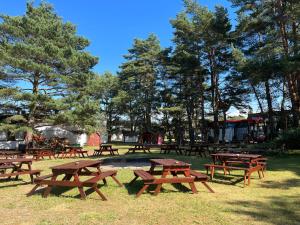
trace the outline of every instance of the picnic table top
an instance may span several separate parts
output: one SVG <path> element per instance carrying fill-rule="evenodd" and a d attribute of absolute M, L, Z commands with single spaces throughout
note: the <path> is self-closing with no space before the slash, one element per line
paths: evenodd
<path fill-rule="evenodd" d="M 9 163 L 25 162 L 31 162 L 34 160 L 27 158 L 17 158 L 13 159 L 0 159 L 0 164 Z"/>
<path fill-rule="evenodd" d="M 59 165 L 53 167 L 49 167 L 53 170 L 76 170 L 81 169 L 86 167 L 90 167 L 99 165 L 102 162 L 99 160 L 79 160 L 81 161 L 72 162 L 60 165 Z"/>
<path fill-rule="evenodd" d="M 228 157 L 246 158 L 253 159 L 261 157 L 261 155 L 257 154 L 245 154 L 229 153 L 214 153 L 216 154 L 211 154 L 211 156 L 215 156 Z"/>
<path fill-rule="evenodd" d="M 34 151 L 39 151 L 50 150 L 54 150 L 52 148 L 48 147 L 36 147 L 32 148 L 29 148 L 25 150 Z"/>
<path fill-rule="evenodd" d="M 11 155 L 17 154 L 21 154 L 21 152 L 20 151 L 12 150 L 8 150 L 6 151 L 0 150 L 0 154 L 8 155 L 13 154 Z"/>
<path fill-rule="evenodd" d="M 169 166 L 188 167 L 192 164 L 190 164 L 180 161 L 173 159 L 150 159 L 151 162 L 164 166 Z"/>
<path fill-rule="evenodd" d="M 80 149 L 84 148 L 80 146 L 76 146 L 68 145 L 70 146 L 66 146 L 63 148 L 68 149 Z"/>

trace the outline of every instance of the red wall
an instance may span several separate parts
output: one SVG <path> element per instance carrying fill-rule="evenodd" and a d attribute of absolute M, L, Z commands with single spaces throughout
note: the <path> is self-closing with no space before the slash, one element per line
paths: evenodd
<path fill-rule="evenodd" d="M 87 145 L 90 146 L 99 146 L 101 143 L 101 138 L 95 133 L 91 134 L 88 138 Z"/>

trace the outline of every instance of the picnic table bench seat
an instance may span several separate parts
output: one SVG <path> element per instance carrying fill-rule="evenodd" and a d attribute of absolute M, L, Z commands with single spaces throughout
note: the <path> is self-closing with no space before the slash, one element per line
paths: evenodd
<path fill-rule="evenodd" d="M 132 184 L 136 179 L 140 178 L 144 181 L 144 185 L 136 195 L 136 197 L 138 197 L 151 185 L 160 185 L 164 183 L 190 183 L 195 181 L 199 181 L 213 193 L 215 192 L 205 183 L 208 181 L 208 176 L 199 172 L 191 170 L 190 175 L 191 173 L 191 177 L 184 177 L 164 178 L 156 178 L 151 174 L 144 170 L 140 169 L 138 170 L 133 170 L 135 177 L 129 184 Z"/>
<path fill-rule="evenodd" d="M 214 176 L 215 169 L 222 169 L 224 170 L 224 174 L 226 174 L 227 171 L 234 170 L 240 170 L 244 171 L 244 186 L 246 185 L 246 181 L 248 181 L 248 187 L 250 184 L 251 174 L 254 172 L 258 172 L 259 178 L 264 177 L 264 174 L 261 166 L 258 163 L 256 166 L 252 167 L 241 167 L 224 165 L 212 164 L 204 164 L 204 166 L 206 169 L 208 175 L 208 170 L 210 170 L 210 176 L 212 180 Z M 262 172 L 262 176 L 261 174 Z"/>
<path fill-rule="evenodd" d="M 53 174 L 49 174 L 47 175 L 39 176 L 34 179 L 35 184 L 36 183 L 49 178 L 53 177 Z"/>
<path fill-rule="evenodd" d="M 7 165 L 0 165 L 0 170 L 13 169 L 14 167 L 14 166 L 10 164 L 5 164 Z"/>
<path fill-rule="evenodd" d="M 130 148 L 128 148 L 128 152 L 125 154 L 132 153 L 130 152 L 135 153 L 137 151 L 143 151 L 145 153 L 151 153 L 150 148 L 149 146 L 141 145 L 135 145 L 134 147 Z"/>
<path fill-rule="evenodd" d="M 0 173 L 0 177 L 2 178 L 3 177 L 8 177 L 9 180 L 10 178 L 15 176 L 16 177 L 15 179 L 17 180 L 19 176 L 20 175 L 29 174 L 31 179 L 31 183 L 34 183 L 33 176 L 33 175 L 38 176 L 39 176 L 42 170 L 24 170 L 20 171 L 14 171 L 10 173 Z"/>
<path fill-rule="evenodd" d="M 99 181 L 102 180 L 106 185 L 106 180 L 104 179 L 110 176 L 119 186 L 123 186 L 122 185 L 115 177 L 117 175 L 117 171 L 113 170 L 102 172 L 101 172 L 99 176 L 99 173 L 91 173 L 89 174 L 94 176 L 82 182 L 78 181 L 71 181 L 63 179 L 62 181 L 52 180 L 53 174 L 43 175 L 45 176 L 40 176 L 34 179 L 35 186 L 27 195 L 27 196 L 31 196 L 37 189 L 39 187 L 43 185 L 57 186 L 76 187 L 82 188 L 83 187 L 89 187 L 95 190 L 102 199 L 103 200 L 107 200 L 107 199 L 98 188 L 97 186 Z M 44 193 L 43 197 L 47 197 L 47 194 Z"/>

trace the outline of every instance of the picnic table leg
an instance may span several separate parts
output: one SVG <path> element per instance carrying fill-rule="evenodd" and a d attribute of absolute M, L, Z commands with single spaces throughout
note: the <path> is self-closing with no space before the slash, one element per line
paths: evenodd
<path fill-rule="evenodd" d="M 31 191 L 26 194 L 27 197 L 31 196 L 37 189 L 40 185 L 41 184 L 36 184 Z"/>
<path fill-rule="evenodd" d="M 33 174 L 30 174 L 31 183 L 34 184 L 34 181 Z M 28 168 L 30 172 L 32 170 L 31 163 L 30 161 L 28 164 Z"/>
<path fill-rule="evenodd" d="M 47 198 L 47 197 L 51 191 L 52 187 L 53 186 L 49 185 L 48 186 L 45 190 L 43 194 L 43 197 L 46 198 Z M 51 181 L 56 181 L 57 175 L 53 175 L 53 178 L 52 176 Z"/>
<path fill-rule="evenodd" d="M 160 192 L 162 187 L 162 183 L 158 184 L 155 190 L 154 195 L 158 195 Z M 168 172 L 164 171 L 162 175 L 162 178 L 166 178 L 166 177 L 168 174 Z"/>
<path fill-rule="evenodd" d="M 189 182 L 189 184 L 193 193 L 196 194 L 198 192 L 195 185 L 194 180 L 193 182 Z M 190 177 L 190 172 L 188 171 L 184 171 L 184 176 L 186 177 Z"/>
<path fill-rule="evenodd" d="M 120 184 L 120 181 L 114 176 L 116 175 L 113 175 L 111 176 L 114 181 L 121 187 L 123 186 L 121 182 Z"/>
<path fill-rule="evenodd" d="M 138 197 L 150 186 L 148 185 L 144 185 L 136 195 L 136 197 Z"/>
<path fill-rule="evenodd" d="M 135 176 L 134 179 L 129 182 L 129 186 L 130 185 L 139 178 L 137 177 L 139 176 Z"/>
<path fill-rule="evenodd" d="M 78 188 L 80 193 L 81 199 L 85 200 L 86 199 L 86 195 L 84 191 L 82 186 L 80 185 L 80 181 L 77 173 L 75 176 L 74 174 L 74 181 L 78 183 Z"/>
<path fill-rule="evenodd" d="M 93 190 L 96 191 L 100 197 L 101 197 L 103 201 L 106 201 L 107 199 L 103 194 L 97 187 L 97 184 L 96 184 L 91 188 L 95 189 Z"/>

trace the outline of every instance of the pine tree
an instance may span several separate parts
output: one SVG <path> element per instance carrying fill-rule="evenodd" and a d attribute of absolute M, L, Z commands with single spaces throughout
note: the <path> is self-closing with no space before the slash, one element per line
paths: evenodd
<path fill-rule="evenodd" d="M 0 24 L 0 73 L 2 77 L 6 77 L 7 81 L 14 82 L 13 88 L 17 91 L 16 96 L 18 101 L 17 108 L 25 112 L 27 126 L 34 128 L 38 123 L 50 120 L 55 123 L 64 123 L 72 125 L 76 124 L 83 129 L 86 124 L 92 125 L 91 121 L 86 123 L 84 121 L 92 118 L 95 111 L 95 104 L 87 94 L 86 89 L 88 82 L 94 78 L 94 74 L 89 71 L 99 60 L 85 51 L 85 48 L 89 45 L 89 41 L 83 37 L 77 35 L 75 26 L 68 22 L 65 23 L 55 12 L 52 6 L 46 3 L 41 3 L 38 7 L 34 7 L 32 3 L 27 3 L 27 7 L 25 15 L 19 16 L 13 16 L 1 15 L 2 22 Z"/>

